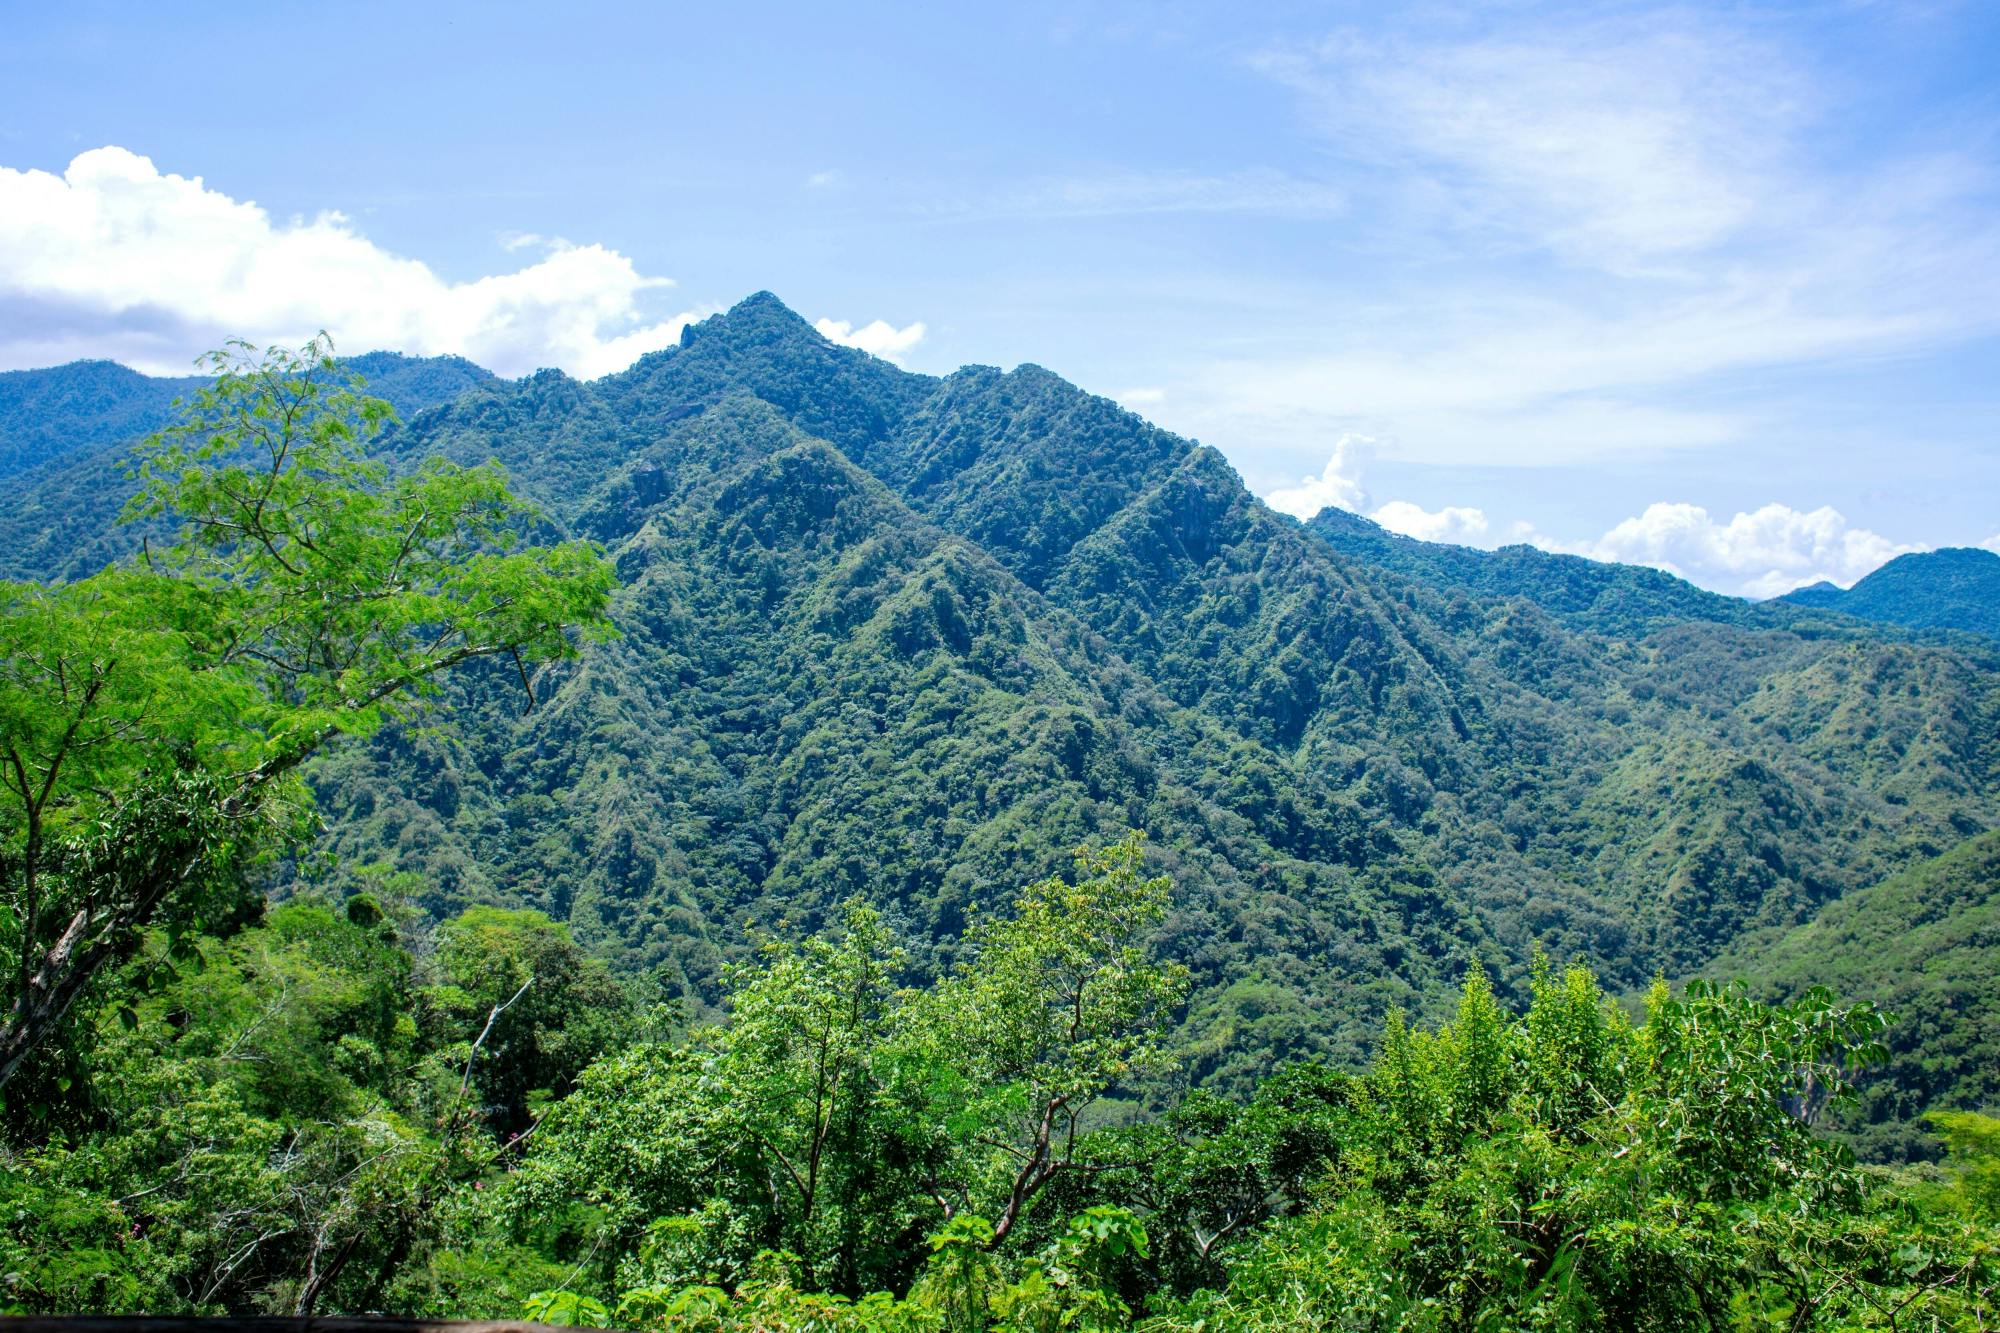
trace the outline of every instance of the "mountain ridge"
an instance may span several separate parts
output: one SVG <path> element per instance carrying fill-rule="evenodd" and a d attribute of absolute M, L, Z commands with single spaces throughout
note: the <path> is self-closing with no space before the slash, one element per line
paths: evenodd
<path fill-rule="evenodd" d="M 1868 620 L 1932 630 L 1958 630 L 2000 639 L 2000 553 L 1974 547 L 1947 547 L 1897 556 L 1846 589 L 1824 582 L 1787 593 L 1778 601 L 1830 610 Z"/>
<path fill-rule="evenodd" d="M 554 528 L 604 542 L 624 580 L 616 611 L 626 637 L 535 683 L 544 706 L 524 719 L 505 672 L 474 672 L 459 686 L 456 736 L 397 730 L 333 757 L 312 773 L 346 884 L 401 883 L 433 912 L 476 900 L 537 906 L 573 923 L 593 948 L 701 1006 L 752 932 L 807 929 L 853 892 L 890 911 L 925 967 L 950 958 L 960 931 L 1010 885 L 1061 868 L 1068 846 L 1140 825 L 1181 893 L 1165 938 L 1201 983 L 1185 1033 L 1204 1077 L 1234 1087 L 1279 1057 L 1315 1050 L 1347 1061 L 1387 1007 L 1425 1008 L 1474 959 L 1517 988 L 1534 948 L 1597 960 L 1620 985 L 1699 968 L 1747 932 L 1780 928 L 2000 822 L 2000 692 L 1983 649 L 1901 643 L 1845 618 L 1789 608 L 1718 617 L 1673 610 L 1686 593 L 1627 572 L 1571 588 L 1572 566 L 1521 557 L 1496 576 L 1370 559 L 1263 505 L 1222 458 L 1036 366 L 918 375 L 831 342 L 762 293 L 616 374 L 586 383 L 555 372 L 477 385 L 413 409 L 380 447 L 399 466 L 429 454 L 505 463 Z M 101 505 L 85 481 L 110 465 L 103 450 L 1 485 L 0 534 L 65 497 Z M 45 576 L 79 566 L 74 533 L 55 533 L 15 562 Z M 1520 587 L 1549 568 L 1564 576 L 1539 599 Z"/>

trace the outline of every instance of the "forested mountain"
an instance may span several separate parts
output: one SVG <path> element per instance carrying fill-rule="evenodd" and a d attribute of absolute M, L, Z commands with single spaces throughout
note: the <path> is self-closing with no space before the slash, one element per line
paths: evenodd
<path fill-rule="evenodd" d="M 73 577 L 93 571 L 130 548 L 134 532 L 118 526 L 117 517 L 132 489 L 124 469 L 131 441 L 171 421 L 176 400 L 208 382 L 206 377 L 151 378 L 110 362 L 87 361 L 49 369 L 0 373 L 0 493 L 7 501 L 0 518 L 0 578 Z M 349 359 L 348 368 L 368 381 L 370 392 L 388 401 L 405 417 L 454 399 L 475 386 L 499 382 L 490 373 L 458 356 L 420 358 L 376 351 Z"/>
<path fill-rule="evenodd" d="M 1797 606 L 1821 606 L 1819 602 L 1753 602 L 1705 590 L 1676 576 L 1649 567 L 1602 562 L 1518 544 L 1487 550 L 1448 543 L 1428 542 L 1389 531 L 1363 515 L 1330 506 L 1306 522 L 1308 529 L 1344 553 L 1435 585 L 1492 597 L 1529 600 L 1573 628 L 1614 636 L 1642 636 L 1653 629 L 1678 621 L 1699 620 L 1766 628 L 1794 628 L 1816 634 L 1839 631 L 1840 623 L 1801 612 Z"/>
<path fill-rule="evenodd" d="M 1824 582 L 1786 594 L 1780 601 L 1799 606 L 1827 609 L 1866 619 L 1925 629 L 1963 630 L 2000 638 L 2000 554 L 1976 548 L 1949 548 L 1898 556 L 1845 590 Z"/>
<path fill-rule="evenodd" d="M 1234 1081 L 1285 1053 L 1322 1049 L 1350 1060 L 1389 1005 L 1432 1003 L 1475 957 L 1511 992 L 1535 947 L 1592 961 L 1619 987 L 1699 969 L 1746 930 L 1782 927 L 2000 823 L 2000 693 L 1989 653 L 1882 641 L 1843 622 L 1711 596 L 1662 575 L 1529 552 L 1412 551 L 1330 514 L 1305 528 L 1258 503 L 1221 457 L 1032 366 L 919 376 L 826 341 L 771 296 L 759 294 L 620 374 L 587 384 L 550 371 L 511 383 L 418 361 L 375 370 L 407 421 L 385 439 L 391 458 L 500 459 L 557 530 L 602 541 L 618 566 L 617 639 L 537 681 L 530 712 L 511 669 L 492 666 L 468 683 L 452 730 L 393 733 L 324 761 L 313 773 L 344 883 L 402 873 L 437 914 L 474 902 L 535 906 L 571 923 L 588 947 L 707 1006 L 751 927 L 808 930 L 857 893 L 902 922 L 934 970 L 998 892 L 1060 866 L 1070 845 L 1142 827 L 1180 895 L 1162 931 L 1197 981 L 1184 1032 L 1199 1076 Z M 97 451 L 11 479 L 4 537 L 14 571 L 52 577 L 102 561 L 115 492 L 111 452 Z"/>
<path fill-rule="evenodd" d="M 1751 977 L 1768 994 L 1794 996 L 1813 986 L 1826 986 L 1842 994 L 1869 996 L 1896 1016 L 1887 1034 L 1892 1060 L 1868 1079 L 1859 1116 L 1859 1142 L 1874 1156 L 1921 1155 L 1923 1148 L 1912 1123 L 1926 1110 L 1937 1107 L 1991 1107 L 2000 1103 L 2000 899 L 2000 833 L 1988 833 L 1831 904 L 1811 921 L 1771 938 L 1747 938 L 1711 966 L 1715 973 Z"/>
<path fill-rule="evenodd" d="M 1542 556 L 1406 546 L 1331 513 L 1303 526 L 1258 503 L 1221 457 L 1032 366 L 921 377 L 831 343 L 762 294 L 608 379 L 493 379 L 456 362 L 362 359 L 402 411 L 353 392 L 321 343 L 225 357 L 163 432 L 138 446 L 86 442 L 0 483 L 11 566 L 47 581 L 0 582 L 0 945 L 0 1312 L 497 1315 L 670 1332 L 1009 1333 L 1015 1330 L 1986 1327 L 2000 1269 L 1993 900 L 2000 855 L 2000 647 L 1706 595 L 1666 577 Z M 89 366 L 48 373 L 39 401 L 93 403 Z M 1750 974 L 1762 996 L 1700 976 Z"/>
<path fill-rule="evenodd" d="M 102 444 L 126 442 L 167 422 L 175 398 L 204 382 L 198 377 L 172 378 L 149 377 L 110 361 L 84 361 L 46 369 L 0 372 L 0 478 L 9 477 L 64 454 Z"/>

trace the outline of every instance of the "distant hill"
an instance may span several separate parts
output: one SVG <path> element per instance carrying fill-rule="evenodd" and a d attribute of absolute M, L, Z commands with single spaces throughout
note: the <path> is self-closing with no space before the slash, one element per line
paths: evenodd
<path fill-rule="evenodd" d="M 2000 554 L 1976 548 L 1948 548 L 1899 556 L 1845 590 L 1824 581 L 1783 595 L 1781 602 L 1922 629 L 1964 630 L 2000 638 Z"/>
<path fill-rule="evenodd" d="M 1776 599 L 1797 605 L 1829 608 L 1836 605 L 1846 590 L 1829 581 L 1822 580 L 1793 590 Z"/>
<path fill-rule="evenodd" d="M 1424 541 L 1392 532 L 1360 514 L 1330 506 L 1306 522 L 1307 530 L 1349 556 L 1437 585 L 1490 597 L 1526 598 L 1575 628 L 1616 635 L 1641 635 L 1666 624 L 1692 620 L 1772 628 L 1812 625 L 1815 618 L 1788 605 L 1761 604 L 1708 591 L 1668 573 L 1647 567 L 1603 562 L 1518 544 L 1491 550 Z"/>
<path fill-rule="evenodd" d="M 109 361 L 85 361 L 52 368 L 0 373 L 0 477 L 15 476 L 61 455 L 101 444 L 127 440 L 152 431 L 167 421 L 173 400 L 206 382 L 198 378 L 154 378 Z"/>
<path fill-rule="evenodd" d="M 166 424 L 173 416 L 175 400 L 209 382 L 201 377 L 153 378 L 108 361 L 83 361 L 48 369 L 0 373 L 0 516 L 0 578 L 76 576 L 94 571 L 129 547 L 130 533 L 115 524 L 130 489 L 121 461 L 133 442 Z M 367 381 L 367 392 L 389 401 L 405 419 L 452 400 L 469 391 L 502 382 L 486 370 L 460 357 L 411 357 L 391 352 L 374 352 L 346 359 L 345 367 Z"/>
<path fill-rule="evenodd" d="M 1237 1088 L 1277 1058 L 1310 1053 L 1355 1061 L 1386 1008 L 1439 1005 L 1472 959 L 1517 991 L 1535 948 L 1594 962 L 1615 985 L 1695 972 L 1749 932 L 1782 929 L 2000 823 L 2000 647 L 1918 644 L 1842 615 L 1714 596 L 1663 574 L 1515 548 L 1491 554 L 1408 542 L 1324 515 L 1309 529 L 1261 504 L 1222 456 L 1033 365 L 917 375 L 827 340 L 770 294 L 755 295 L 620 373 L 586 383 L 551 370 L 511 382 L 413 363 L 371 378 L 406 416 L 379 444 L 388 464 L 499 459 L 557 530 L 602 542 L 622 576 L 612 612 L 623 634 L 537 682 L 538 707 L 523 716 L 518 681 L 499 668 L 459 678 L 450 732 L 392 729 L 313 768 L 327 837 L 353 883 L 392 881 L 433 913 L 487 901 L 548 910 L 605 958 L 703 1007 L 758 932 L 812 929 L 853 894 L 870 899 L 903 934 L 919 971 L 951 959 L 965 928 L 1015 886 L 1063 867 L 1074 845 L 1141 827 L 1178 896 L 1161 941 L 1196 977 L 1185 1033 L 1193 1077 Z M 0 483 L 0 571 L 46 579 L 88 570 L 120 552 L 118 443 L 75 447 Z"/>
<path fill-rule="evenodd" d="M 1893 1057 L 1888 1068 L 1869 1080 L 1858 1135 L 1863 1151 L 1876 1158 L 1910 1156 L 1922 1151 L 1922 1136 L 1914 1118 L 1931 1108 L 1966 1108 L 2000 1114 L 2000 832 L 1989 832 L 1873 886 L 1857 891 L 1827 906 L 1814 920 L 1771 939 L 1745 941 L 1711 966 L 1714 975 L 1747 977 L 1764 992 L 1789 995 L 1823 984 L 1848 1000 L 1871 1000 L 1895 1016 L 1888 1037 Z"/>
<path fill-rule="evenodd" d="M 95 445 L 124 442 L 154 431 L 171 419 L 174 400 L 206 384 L 205 376 L 151 377 L 110 361 L 83 361 L 46 369 L 0 372 L 0 479 Z M 441 402 L 494 377 L 483 369 L 459 357 L 414 358 L 391 352 L 374 352 L 348 359 L 348 367 L 370 381 L 372 391 L 409 411 Z"/>

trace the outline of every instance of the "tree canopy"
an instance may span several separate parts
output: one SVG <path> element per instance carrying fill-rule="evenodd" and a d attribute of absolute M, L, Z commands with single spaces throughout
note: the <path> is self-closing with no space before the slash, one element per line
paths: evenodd
<path fill-rule="evenodd" d="M 476 657 L 510 657 L 532 704 L 531 666 L 575 655 L 577 634 L 602 636 L 613 571 L 586 541 L 525 545 L 535 512 L 509 492 L 501 469 L 433 460 L 393 477 L 367 446 L 392 411 L 348 382 L 323 340 L 296 351 L 232 346 L 209 359 L 215 378 L 137 452 L 138 490 L 125 516 L 162 539 L 123 563 L 67 585 L 0 584 L 0 877 L 8 901 L 5 1029 L 0 1029 L 0 1085 L 7 1083 L 101 968 L 134 952 L 144 926 L 199 927 L 222 910 L 247 858 L 281 845 L 304 807 L 295 769 L 333 738 L 370 734 L 434 694 L 437 674 Z"/>

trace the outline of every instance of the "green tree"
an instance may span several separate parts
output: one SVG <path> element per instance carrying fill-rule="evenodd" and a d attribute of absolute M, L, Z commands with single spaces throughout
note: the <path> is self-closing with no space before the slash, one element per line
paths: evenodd
<path fill-rule="evenodd" d="M 1142 876 L 1136 836 L 1104 850 L 1080 852 L 1075 880 L 1049 879 L 1026 887 L 1005 914 L 972 932 L 978 947 L 928 991 L 897 988 L 903 953 L 872 910 L 850 903 L 837 930 L 801 943 L 775 943 L 734 975 L 726 1022 L 695 1031 L 682 1048 L 638 1047 L 595 1065 L 541 1124 L 507 1195 L 514 1225 L 573 1206 L 593 1210 L 602 1240 L 591 1248 L 631 1286 L 746 1282 L 761 1250 L 788 1254 L 789 1282 L 855 1297 L 872 1288 L 903 1290 L 918 1272 L 925 1236 L 946 1224 L 956 1254 L 973 1234 L 982 1250 L 1001 1247 L 1048 1185 L 1086 1166 L 1081 1121 L 1105 1092 L 1168 1064 L 1167 1023 L 1187 983 L 1182 969 L 1154 958 L 1147 937 L 1165 910 L 1168 880 Z"/>
<path fill-rule="evenodd" d="M 0 1261 L 13 1300 L 37 1312 L 310 1310 L 323 1294 L 366 1305 L 429 1224 L 424 1205 L 443 1162 L 424 1124 L 436 1099 L 410 1013 L 412 959 L 380 921 L 310 901 L 294 901 L 227 939 L 194 941 L 199 962 L 141 995 L 128 988 L 77 1013 L 89 1026 L 89 1128 L 51 1131 L 42 1142 L 0 1154 Z M 129 1027 L 115 1016 L 127 1004 L 138 1012 Z M 145 951 L 164 950 L 163 932 L 153 932 Z"/>
<path fill-rule="evenodd" d="M 884 1055 L 899 995 L 892 982 L 903 959 L 872 909 L 856 901 L 848 904 L 838 936 L 768 946 L 762 966 L 745 977 L 731 999 L 731 1023 L 719 1037 L 715 1074 L 726 1088 L 741 1139 L 752 1146 L 777 1215 L 776 1243 L 799 1257 L 803 1283 L 855 1290 L 895 1277 L 902 1255 L 882 1264 L 916 1230 L 897 1216 L 908 1204 L 896 1196 L 910 1186 L 883 1149 L 901 1138 L 882 1090 Z"/>
<path fill-rule="evenodd" d="M 1969 1111 L 1932 1112 L 1928 1118 L 1945 1139 L 1955 1194 L 1971 1212 L 1990 1221 L 2000 1222 L 2000 1118 Z"/>
<path fill-rule="evenodd" d="M 528 1126 L 532 1103 L 540 1097 L 567 1095 L 579 1074 L 632 1029 L 631 1001 L 603 962 L 590 956 L 572 939 L 568 927 L 534 910 L 476 906 L 440 926 L 436 936 L 438 984 L 427 992 L 434 1044 L 462 1060 L 479 1092 L 486 1122 L 500 1132 L 519 1133 Z"/>
<path fill-rule="evenodd" d="M 1188 974 L 1180 964 L 1158 960 L 1147 935 L 1165 916 L 1171 886 L 1168 878 L 1143 876 L 1141 839 L 1136 833 L 1109 847 L 1079 851 L 1075 880 L 1052 877 L 1022 889 L 1009 913 L 973 930 L 969 961 L 912 1009 L 911 1032 L 932 1090 L 932 1116 L 942 1129 L 933 1142 L 933 1190 L 947 1216 L 968 1208 L 993 1216 L 993 1245 L 1004 1242 L 1035 1197 L 1055 1179 L 1082 1164 L 1078 1151 L 1084 1117 L 1107 1091 L 1161 1071 L 1173 1063 L 1166 1025 L 1186 994 Z"/>
<path fill-rule="evenodd" d="M 1250 1102 L 1241 1103 L 1199 1090 L 1189 1092 L 1155 1118 L 1095 1133 L 1083 1151 L 1093 1168 L 1051 1184 L 1050 1203 L 1058 1213 L 1077 1213 L 1090 1204 L 1127 1205 L 1146 1218 L 1158 1281 L 1181 1296 L 1226 1279 L 1225 1257 L 1271 1221 L 1303 1212 L 1338 1161 L 1352 1077 L 1308 1063 L 1281 1069 L 1263 1082 Z"/>
<path fill-rule="evenodd" d="M 1517 1017 L 1498 1004 L 1478 971 L 1469 975 L 1456 1019 L 1431 1031 L 1392 1021 L 1374 1065 L 1334 1114 L 1339 1150 L 1309 1212 L 1270 1227 L 1231 1267 L 1227 1295 L 1198 1294 L 1161 1322 L 1252 1328 L 1456 1329 L 1980 1327 L 1982 1290 L 1993 1274 L 1991 1240 L 1935 1224 L 1912 1209 L 1901 1191 L 1864 1171 L 1813 1123 L 1852 1097 L 1854 1070 L 1879 1056 L 1880 1015 L 1814 991 L 1787 1005 L 1760 1004 L 1740 989 L 1695 983 L 1681 996 L 1656 988 L 1643 1027 L 1630 1025 L 1581 967 L 1560 973 L 1538 960 L 1528 1015 Z"/>
<path fill-rule="evenodd" d="M 446 668 L 483 656 L 511 657 L 532 700 L 528 665 L 574 655 L 574 634 L 602 635 L 613 572 L 590 544 L 522 545 L 537 521 L 495 464 L 465 468 L 435 458 L 397 476 L 364 450 L 392 413 L 345 376 L 322 337 L 295 351 L 232 345 L 207 359 L 216 376 L 172 425 L 141 446 L 129 521 L 171 528 L 171 542 L 127 564 L 68 585 L 0 584 L 0 879 L 9 909 L 4 922 L 6 1018 L 0 1029 L 0 1086 L 7 1082 L 106 966 L 134 955 L 144 927 L 159 922 L 178 938 L 209 919 L 247 859 L 298 825 L 297 766 L 336 737 L 366 734 L 417 707 Z"/>

